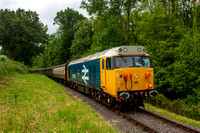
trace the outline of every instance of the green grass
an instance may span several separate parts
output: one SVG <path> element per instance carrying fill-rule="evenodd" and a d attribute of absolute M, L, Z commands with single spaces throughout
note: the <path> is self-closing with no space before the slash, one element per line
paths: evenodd
<path fill-rule="evenodd" d="M 0 77 L 2 77 L 8 75 L 12 75 L 18 73 L 24 74 L 30 72 L 30 69 L 29 69 L 24 65 L 21 63 L 14 61 L 11 60 L 5 56 L 0 56 Z"/>
<path fill-rule="evenodd" d="M 186 117 L 181 116 L 174 113 L 172 113 L 164 109 L 159 108 L 147 103 L 145 103 L 145 108 L 151 111 L 156 113 L 161 114 L 167 117 L 180 122 L 192 125 L 198 127 L 200 127 L 200 121 L 195 121 L 197 120 L 190 119 Z"/>
<path fill-rule="evenodd" d="M 79 132 L 118 132 L 107 124 L 93 109 L 78 101 L 77 101 L 71 96 L 66 93 L 63 87 L 62 87 L 57 83 L 50 79 L 45 76 L 40 75 L 36 74 L 26 74 L 22 75 L 12 76 L 7 76 L 0 80 L 0 132 L 70 132 L 74 133 Z"/>

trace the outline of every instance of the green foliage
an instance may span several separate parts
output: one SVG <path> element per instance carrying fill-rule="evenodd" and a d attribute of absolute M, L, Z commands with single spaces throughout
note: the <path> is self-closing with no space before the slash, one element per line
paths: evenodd
<path fill-rule="evenodd" d="M 43 68 L 50 67 L 56 65 L 58 65 L 60 60 L 62 60 L 56 55 L 58 55 L 60 47 L 61 47 L 61 40 L 60 35 L 56 33 L 57 34 L 53 34 L 49 36 L 49 40 L 48 44 L 45 45 L 45 49 L 44 52 L 37 56 L 33 58 L 33 68 Z"/>
<path fill-rule="evenodd" d="M 30 72 L 30 69 L 29 69 L 24 65 L 18 62 L 10 60 L 10 59 L 5 56 L 0 56 L 0 77 L 3 77 L 7 75 L 12 75 L 18 73 L 26 74 L 26 73 Z"/>
<path fill-rule="evenodd" d="M 91 48 L 92 53 L 94 53 L 105 50 L 106 49 L 122 45 L 126 44 L 125 41 L 123 30 L 119 29 L 119 21 L 115 18 L 117 17 L 113 17 L 108 14 L 105 14 L 105 15 L 94 20 L 94 29 L 93 42 Z"/>
<path fill-rule="evenodd" d="M 75 26 L 76 31 L 74 35 L 74 39 L 72 43 L 72 46 L 70 48 L 70 52 L 72 55 L 71 60 L 77 59 L 83 56 L 88 54 L 88 50 L 90 49 L 92 42 L 93 31 L 92 28 L 93 28 L 92 25 L 92 21 L 90 21 L 86 19 L 82 21 L 79 21 Z"/>
<path fill-rule="evenodd" d="M 85 17 L 81 14 L 79 14 L 79 12 L 69 8 L 68 8 L 63 11 L 62 9 L 59 13 L 58 11 L 57 14 L 55 18 L 54 19 L 55 23 L 54 21 L 54 24 L 58 24 L 59 25 L 59 29 L 61 30 L 74 29 L 74 25 L 79 21 L 84 19 Z"/>
<path fill-rule="evenodd" d="M 74 39 L 74 35 L 76 31 L 75 26 L 76 25 L 78 21 L 83 21 L 81 20 L 87 19 L 81 14 L 79 14 L 79 12 L 69 8 L 68 8 L 63 11 L 58 12 L 56 17 L 54 18 L 55 24 L 58 24 L 59 26 L 59 32 L 58 32 L 60 35 L 60 46 L 57 47 L 59 52 L 57 54 L 56 52 L 57 56 L 56 64 L 61 64 L 65 63 L 70 60 L 71 56 L 70 51 L 70 47 L 72 46 L 72 42 Z"/>
<path fill-rule="evenodd" d="M 200 108 L 200 99 L 198 99 L 198 102 L 195 97 L 191 96 L 191 95 L 186 98 L 187 99 L 181 100 L 179 99 L 171 101 L 167 99 L 164 95 L 160 94 L 159 95 L 155 97 L 148 100 L 148 102 L 154 105 L 155 106 L 160 107 L 166 109 L 171 112 L 184 116 L 190 118 L 198 120 L 200 120 L 200 112 L 199 114 Z"/>
<path fill-rule="evenodd" d="M 180 8 L 176 2 L 168 5 L 163 1 L 158 1 L 148 3 L 144 2 L 137 10 L 132 12 L 130 21 L 134 24 L 130 27 L 134 35 L 132 39 L 132 44 L 136 43 L 139 45 L 144 45 L 147 49 L 153 61 L 153 66 L 155 69 L 155 88 L 166 96 L 171 99 L 185 98 L 189 95 L 194 94 L 193 88 L 200 89 L 199 84 L 199 72 L 198 68 L 200 59 L 197 54 L 198 53 L 199 45 L 198 43 L 200 40 L 196 40 L 194 43 L 193 32 L 193 28 L 188 27 L 188 23 L 186 24 L 183 18 L 176 12 L 182 13 L 182 10 L 175 11 L 174 8 Z M 169 8 L 169 6 L 173 6 L 173 4 L 177 6 Z"/>
<path fill-rule="evenodd" d="M 89 132 L 93 133 L 108 132 L 112 133 L 118 131 L 113 131 L 112 127 L 109 126 L 93 109 L 81 102 L 77 101 L 71 96 L 66 93 L 65 89 L 55 82 L 45 76 L 40 75 L 36 74 L 28 74 L 24 75 L 19 75 L 16 77 L 4 77 L 4 79 L 0 81 L 0 108 L 1 112 L 0 119 L 0 132 Z"/>
<path fill-rule="evenodd" d="M 93 15 L 100 16 L 104 14 L 106 10 L 107 8 L 108 10 L 108 1 L 100 0 L 94 1 L 96 0 L 94 0 L 90 1 L 86 2 L 88 1 L 82 1 L 81 4 L 81 8 L 82 8 L 86 9 L 89 14 L 89 15 Z"/>
<path fill-rule="evenodd" d="M 13 60 L 23 62 L 27 65 L 31 65 L 31 61 L 32 57 L 40 53 L 43 49 L 42 44 L 46 42 L 47 41 L 47 37 L 46 30 L 47 32 L 47 27 L 42 24 L 39 20 L 38 14 L 35 12 L 30 11 L 26 11 L 22 9 L 18 9 L 16 12 L 5 9 L 5 10 L 1 9 L 0 12 L 0 40 L 2 47 L 2 53 L 6 55 Z"/>

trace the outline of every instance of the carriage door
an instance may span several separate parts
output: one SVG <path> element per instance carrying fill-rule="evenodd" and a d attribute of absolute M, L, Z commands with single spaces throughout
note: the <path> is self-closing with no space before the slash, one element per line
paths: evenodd
<path fill-rule="evenodd" d="M 105 68 L 106 64 L 106 58 L 101 58 L 100 62 L 101 61 L 100 65 L 101 63 L 100 67 L 101 65 L 101 87 L 104 88 L 105 88 L 106 84 L 106 66 Z"/>

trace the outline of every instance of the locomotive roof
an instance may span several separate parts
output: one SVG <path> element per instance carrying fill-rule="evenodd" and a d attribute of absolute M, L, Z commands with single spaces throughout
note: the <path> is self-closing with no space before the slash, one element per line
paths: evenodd
<path fill-rule="evenodd" d="M 92 60 L 98 59 L 102 57 L 112 56 L 123 55 L 145 55 L 147 54 L 146 51 L 145 47 L 141 46 L 118 46 L 120 47 L 116 47 L 109 49 L 108 49 L 104 51 L 96 53 L 95 54 L 84 57 L 70 62 L 69 65 L 80 63 Z"/>

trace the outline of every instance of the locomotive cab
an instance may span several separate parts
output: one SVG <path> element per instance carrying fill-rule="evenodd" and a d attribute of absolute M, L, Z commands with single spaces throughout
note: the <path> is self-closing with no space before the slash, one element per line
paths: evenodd
<path fill-rule="evenodd" d="M 119 48 L 118 49 L 118 55 L 105 57 L 101 58 L 101 86 L 104 91 L 104 92 L 109 94 L 113 97 L 116 98 L 116 101 L 123 101 L 135 103 L 141 105 L 143 105 L 143 100 L 147 99 L 148 97 L 152 97 L 157 95 L 157 91 L 153 90 L 154 86 L 154 69 L 152 68 L 152 64 L 150 56 L 146 54 L 146 50 L 144 47 L 140 46 L 123 46 Z"/>

